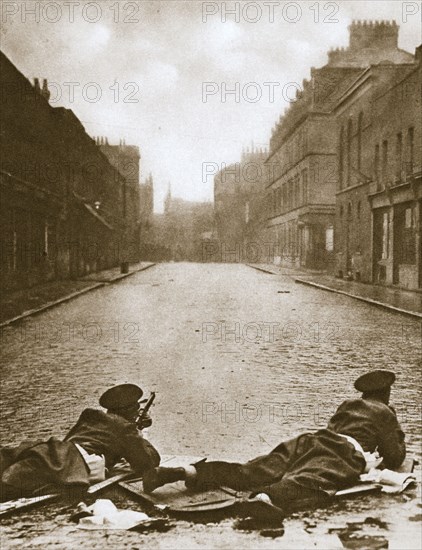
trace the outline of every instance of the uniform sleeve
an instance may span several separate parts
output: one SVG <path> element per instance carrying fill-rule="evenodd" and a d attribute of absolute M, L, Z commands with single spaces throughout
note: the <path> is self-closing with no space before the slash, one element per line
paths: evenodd
<path fill-rule="evenodd" d="M 381 435 L 378 447 L 379 454 L 383 457 L 383 464 L 390 469 L 395 469 L 399 467 L 404 460 L 406 455 L 405 438 L 404 433 L 401 428 L 394 411 L 392 409 L 389 415 L 381 422 Z"/>
<path fill-rule="evenodd" d="M 159 465 L 160 461 L 160 455 L 150 442 L 149 442 L 140 435 L 135 426 L 133 426 L 133 430 L 131 430 L 126 434 L 122 443 L 123 447 L 122 455 L 131 465 L 132 469 L 138 473 L 142 473 L 149 469 L 153 468 Z"/>

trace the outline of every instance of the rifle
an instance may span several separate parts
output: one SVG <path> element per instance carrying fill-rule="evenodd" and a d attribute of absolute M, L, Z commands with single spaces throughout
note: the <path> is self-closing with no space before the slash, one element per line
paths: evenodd
<path fill-rule="evenodd" d="M 148 426 L 143 423 L 144 420 L 146 415 L 147 415 L 149 410 L 152 406 L 156 396 L 155 392 L 151 392 L 150 396 L 144 407 L 138 416 L 136 420 L 136 424 L 139 430 L 140 429 L 147 427 L 151 425 L 152 421 L 151 422 Z"/>

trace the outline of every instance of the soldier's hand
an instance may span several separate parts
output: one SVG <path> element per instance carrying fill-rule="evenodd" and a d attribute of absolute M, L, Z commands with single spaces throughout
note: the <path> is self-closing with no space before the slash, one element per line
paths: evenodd
<path fill-rule="evenodd" d="M 152 424 L 152 420 L 148 413 L 146 414 L 141 416 L 141 417 L 138 421 L 137 426 L 139 430 L 142 430 L 151 426 Z"/>
<path fill-rule="evenodd" d="M 116 475 L 122 473 L 131 472 L 132 469 L 129 463 L 123 458 L 121 460 L 112 467 L 109 473 L 110 476 Z"/>

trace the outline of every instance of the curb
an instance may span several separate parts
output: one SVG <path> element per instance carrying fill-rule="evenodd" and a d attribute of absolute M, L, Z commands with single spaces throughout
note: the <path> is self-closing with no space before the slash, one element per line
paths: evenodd
<path fill-rule="evenodd" d="M 295 283 L 301 284 L 324 290 L 335 293 L 344 295 L 358 300 L 381 308 L 389 310 L 393 312 L 413 317 L 413 318 L 422 319 L 422 313 L 415 312 L 407 310 L 382 302 L 350 293 L 345 291 L 332 288 L 327 286 L 302 279 L 296 278 Z"/>
<path fill-rule="evenodd" d="M 283 273 L 279 271 L 272 270 L 268 268 L 265 268 L 250 264 L 244 264 L 247 266 L 253 269 L 255 269 L 262 272 L 274 275 L 284 277 L 290 277 L 292 278 L 298 275 L 298 270 L 294 270 L 293 268 L 283 268 L 287 270 L 291 269 L 289 270 L 291 271 L 285 271 L 287 272 Z"/>
<path fill-rule="evenodd" d="M 108 283 L 112 283 L 117 282 L 129 276 L 157 265 L 153 262 L 152 264 L 130 272 L 126 274 L 121 274 L 110 280 L 97 282 L 90 286 L 62 297 L 56 300 L 47 303 L 39 307 L 25 312 L 13 318 L 0 323 L 0 328 L 13 324 L 27 317 L 32 316 L 78 297 L 81 295 L 93 290 L 103 287 Z"/>
<path fill-rule="evenodd" d="M 144 271 L 157 265 L 155 264 L 157 263 L 150 263 L 152 264 L 146 266 L 140 267 L 140 268 L 126 274 L 120 274 L 114 278 L 108 281 L 106 281 L 110 283 L 117 282 L 120 280 L 139 272 Z"/>
<path fill-rule="evenodd" d="M 280 275 L 280 273 L 273 271 L 268 270 L 268 269 L 256 266 L 249 264 L 245 264 L 249 267 L 262 272 L 273 275 Z"/>
<path fill-rule="evenodd" d="M 42 306 L 25 312 L 11 319 L 4 321 L 0 324 L 0 328 L 14 323 L 22 319 L 42 312 L 55 306 L 70 300 L 92 290 L 105 286 L 105 284 L 100 282 L 92 285 L 88 287 L 72 293 L 56 300 L 51 302 L 48 302 Z"/>
<path fill-rule="evenodd" d="M 87 280 L 92 280 L 100 283 L 107 284 L 117 282 L 136 273 L 140 272 L 155 266 L 157 264 L 155 263 L 151 263 L 150 265 L 144 266 L 124 274 L 120 274 L 110 279 L 100 279 L 102 278 L 94 279 L 89 279 Z M 88 279 L 79 279 L 77 280 L 83 281 Z"/>

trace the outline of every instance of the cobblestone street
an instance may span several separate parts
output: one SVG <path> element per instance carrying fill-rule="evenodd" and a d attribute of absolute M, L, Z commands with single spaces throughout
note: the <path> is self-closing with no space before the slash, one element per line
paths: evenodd
<path fill-rule="evenodd" d="M 148 437 L 162 454 L 222 457 L 245 460 L 270 451 L 282 440 L 304 431 L 322 428 L 342 399 L 357 396 L 352 384 L 356 377 L 372 367 L 394 370 L 398 379 L 392 390 L 392 401 L 406 435 L 408 454 L 421 460 L 421 322 L 342 296 L 297 284 L 288 276 L 266 274 L 241 264 L 160 264 L 117 283 L 101 288 L 2 330 L 1 434 L 3 443 L 17 443 L 26 438 L 47 438 L 51 434 L 63 436 L 85 406 L 97 406 L 99 395 L 110 385 L 130 381 L 157 393 Z M 344 527 L 347 521 L 363 521 L 369 517 L 387 522 L 388 528 L 377 528 L 377 535 L 387 538 L 390 548 L 420 548 L 420 482 L 418 488 L 394 497 L 367 496 L 337 503 L 329 509 L 298 514 L 285 521 L 285 536 L 273 539 L 233 530 L 233 518 L 218 524 L 193 524 L 183 521 L 167 533 L 149 535 L 89 533 L 78 530 L 54 504 L 6 521 L 2 529 L 2 547 L 24 547 L 97 548 L 193 548 L 197 547 L 334 548 L 335 536 L 328 530 Z"/>

